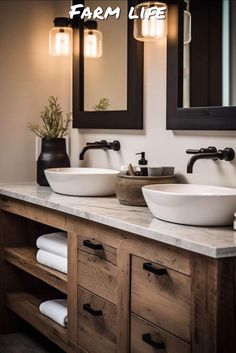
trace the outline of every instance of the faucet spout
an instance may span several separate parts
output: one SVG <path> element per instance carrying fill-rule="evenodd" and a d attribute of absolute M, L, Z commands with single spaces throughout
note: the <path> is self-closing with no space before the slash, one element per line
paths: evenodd
<path fill-rule="evenodd" d="M 188 174 L 193 173 L 193 167 L 196 161 L 200 159 L 210 159 L 215 160 L 219 159 L 219 153 L 217 152 L 213 152 L 215 153 L 198 153 L 193 156 L 192 156 L 187 165 L 187 172 Z"/>
<path fill-rule="evenodd" d="M 92 143 L 87 143 L 85 147 L 82 150 L 79 156 L 80 161 L 81 160 L 84 160 L 84 156 L 86 152 L 87 151 L 91 149 L 97 149 L 110 150 L 119 151 L 120 149 L 120 142 L 118 141 L 108 142 L 105 140 L 101 140 L 103 141 L 100 141 Z"/>
<path fill-rule="evenodd" d="M 210 147 L 206 149 L 203 148 L 199 150 L 187 150 L 188 155 L 189 154 L 194 154 L 189 161 L 187 165 L 187 173 L 192 173 L 193 171 L 193 167 L 196 161 L 200 159 L 204 159 L 219 160 L 232 161 L 235 157 L 235 153 L 233 149 L 231 148 L 226 148 L 223 150 L 218 150 L 214 147 Z"/>
<path fill-rule="evenodd" d="M 106 148 L 105 144 L 103 147 L 102 144 L 98 144 L 94 143 L 95 144 L 89 144 L 84 147 L 81 152 L 79 156 L 80 161 L 81 160 L 84 160 L 84 156 L 87 150 L 88 151 L 90 149 L 106 149 Z"/>

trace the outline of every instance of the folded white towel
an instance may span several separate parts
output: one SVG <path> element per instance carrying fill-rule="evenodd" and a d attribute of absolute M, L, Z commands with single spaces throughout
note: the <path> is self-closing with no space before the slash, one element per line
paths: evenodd
<path fill-rule="evenodd" d="M 43 250 L 38 250 L 37 253 L 36 258 L 39 263 L 51 268 L 55 269 L 59 271 L 67 274 L 67 259 L 63 257 L 53 254 Z"/>
<path fill-rule="evenodd" d="M 49 300 L 40 304 L 39 309 L 41 313 L 54 321 L 65 328 L 67 325 L 68 310 L 67 309 L 67 300 L 65 299 L 57 299 L 53 300 Z"/>
<path fill-rule="evenodd" d="M 63 257 L 67 258 L 67 236 L 65 232 L 58 232 L 56 233 L 52 233 L 43 235 L 38 238 L 36 244 L 38 248 L 52 253 Z"/>

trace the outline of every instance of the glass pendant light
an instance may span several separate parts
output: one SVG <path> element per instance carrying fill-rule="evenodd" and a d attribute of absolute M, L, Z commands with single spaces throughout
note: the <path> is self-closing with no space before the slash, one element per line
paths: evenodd
<path fill-rule="evenodd" d="M 89 20 L 85 22 L 84 27 L 85 25 L 84 34 L 84 56 L 88 58 L 98 58 L 102 56 L 103 48 L 103 37 L 102 33 L 98 30 L 97 31 L 98 26 L 96 21 L 90 20 Z"/>
<path fill-rule="evenodd" d="M 136 6 L 134 10 L 134 14 L 138 17 L 134 21 L 134 36 L 136 40 L 143 41 L 155 41 L 161 39 L 166 38 L 167 34 L 167 4 L 156 1 L 149 1 L 147 2 L 141 3 Z M 149 12 L 151 8 L 156 9 L 156 13 L 160 14 L 158 17 L 151 12 L 152 16 L 148 16 Z"/>
<path fill-rule="evenodd" d="M 54 21 L 54 27 L 50 30 L 49 35 L 49 51 L 51 55 L 56 56 L 67 56 L 71 55 L 72 47 L 72 29 L 70 26 L 70 21 L 68 18 L 64 17 L 57 17 Z"/>
<path fill-rule="evenodd" d="M 191 14 L 188 10 L 188 4 L 185 0 L 184 5 L 184 45 L 186 45 L 190 43 L 191 41 Z"/>

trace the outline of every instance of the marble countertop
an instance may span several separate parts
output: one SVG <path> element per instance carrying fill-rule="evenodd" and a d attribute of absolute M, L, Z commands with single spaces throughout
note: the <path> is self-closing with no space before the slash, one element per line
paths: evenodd
<path fill-rule="evenodd" d="M 22 183 L 20 184 L 0 184 L 0 194 L 52 209 L 60 211 L 122 230 L 137 234 L 143 237 L 155 240 L 197 253 L 215 258 L 232 257 L 236 256 L 236 231 L 229 227 L 202 227 L 184 226 L 166 222 L 153 218 L 147 207 L 134 207 L 121 205 L 115 197 L 77 197 L 65 196 L 54 193 L 49 187 L 41 187 L 34 183 Z"/>

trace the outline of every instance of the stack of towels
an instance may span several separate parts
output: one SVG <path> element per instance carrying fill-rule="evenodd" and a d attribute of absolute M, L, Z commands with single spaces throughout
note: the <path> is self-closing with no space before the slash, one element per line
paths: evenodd
<path fill-rule="evenodd" d="M 67 236 L 65 232 L 55 232 L 57 233 L 44 234 L 38 238 L 36 244 L 38 249 L 37 253 L 36 258 L 39 263 L 67 274 L 67 254 L 68 250 L 67 243 Z M 63 327 L 67 327 L 67 319 L 68 315 L 67 304 L 67 299 L 55 299 L 46 301 L 40 304 L 39 309 L 40 312 Z"/>
<path fill-rule="evenodd" d="M 41 313 L 54 321 L 60 325 L 64 327 L 67 327 L 68 310 L 67 309 L 67 300 L 65 299 L 56 299 L 52 300 L 49 300 L 44 302 L 40 304 L 39 309 Z"/>
<path fill-rule="evenodd" d="M 38 238 L 36 244 L 38 249 L 36 257 L 37 261 L 41 264 L 67 274 L 67 254 L 68 250 L 67 243 L 67 236 L 65 232 L 57 232 L 43 235 Z"/>

